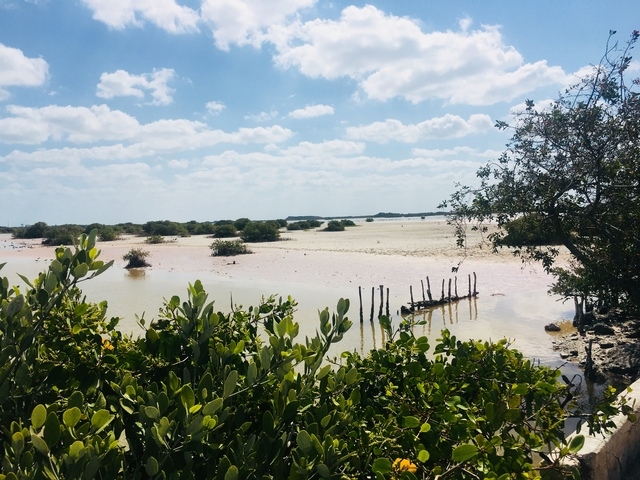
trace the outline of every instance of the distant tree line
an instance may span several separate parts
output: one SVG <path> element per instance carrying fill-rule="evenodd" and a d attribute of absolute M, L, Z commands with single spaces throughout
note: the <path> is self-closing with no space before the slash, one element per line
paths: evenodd
<path fill-rule="evenodd" d="M 42 239 L 43 245 L 70 245 L 83 233 L 87 234 L 96 229 L 99 241 L 116 241 L 123 235 L 132 235 L 144 237 L 148 239 L 147 243 L 163 243 L 166 237 L 187 237 L 193 235 L 206 235 L 215 238 L 239 238 L 246 242 L 265 242 L 276 241 L 280 239 L 280 229 L 285 228 L 290 231 L 297 230 L 306 230 L 320 227 L 325 223 L 316 219 L 289 222 L 285 219 L 262 221 L 256 221 L 243 217 L 235 220 L 224 220 L 199 222 L 194 220 L 186 222 L 176 222 L 167 220 L 149 221 L 143 224 L 137 224 L 129 222 L 110 225 L 95 223 L 88 225 L 65 224 L 61 225 L 50 225 L 41 221 L 22 227 L 3 227 L 1 233 L 11 233 L 15 239 Z M 330 221 L 324 231 L 340 231 L 349 226 L 356 226 L 352 220 L 344 219 Z"/>
<path fill-rule="evenodd" d="M 67 224 L 61 225 L 49 225 L 42 221 L 24 227 L 1 227 L 0 233 L 11 233 L 15 239 L 42 239 L 43 245 L 69 245 L 83 233 L 88 233 L 96 229 L 99 241 L 112 241 L 117 240 L 123 235 L 133 235 L 151 238 L 174 237 L 187 237 L 193 235 L 207 235 L 217 238 L 240 237 L 244 240 L 250 242 L 271 241 L 279 239 L 279 229 L 287 226 L 288 222 L 283 219 L 267 221 L 254 221 L 244 217 L 233 220 L 224 220 L 199 222 L 194 220 L 186 222 L 176 222 L 167 220 L 155 221 L 150 221 L 143 224 L 138 224 L 129 222 L 110 225 L 95 223 L 88 225 Z"/>

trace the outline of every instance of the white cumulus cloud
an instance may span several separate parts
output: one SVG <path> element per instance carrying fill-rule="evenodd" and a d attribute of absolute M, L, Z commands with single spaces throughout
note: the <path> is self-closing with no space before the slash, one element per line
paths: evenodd
<path fill-rule="evenodd" d="M 327 105 L 318 104 L 312 105 L 299 109 L 293 110 L 287 115 L 292 118 L 299 119 L 304 119 L 317 117 L 327 115 L 333 115 L 334 111 L 333 107 Z"/>
<path fill-rule="evenodd" d="M 211 102 L 207 102 L 205 106 L 209 114 L 216 115 L 222 112 L 226 107 L 224 103 L 215 101 L 209 101 Z"/>
<path fill-rule="evenodd" d="M 48 76 L 48 64 L 44 59 L 38 58 L 29 58 L 19 49 L 6 46 L 0 42 L 0 101 L 5 100 L 10 97 L 10 92 L 5 88 L 18 86 L 25 87 L 34 87 L 43 85 L 46 81 Z"/>
<path fill-rule="evenodd" d="M 425 32 L 415 19 L 390 15 L 371 5 L 362 7 L 350 6 L 344 9 L 339 20 L 317 19 L 305 22 L 297 20 L 286 25 L 275 25 L 269 32 L 269 39 L 276 46 L 275 62 L 283 68 L 296 68 L 305 75 L 316 78 L 336 79 L 345 77 L 354 79 L 367 97 L 383 101 L 396 97 L 402 97 L 414 103 L 436 98 L 457 104 L 486 105 L 509 100 L 541 86 L 561 83 L 567 78 L 562 68 L 550 66 L 544 61 L 525 63 L 520 53 L 513 47 L 505 44 L 499 28 L 486 25 L 472 31 L 470 18 L 462 19 L 460 31 L 441 31 Z"/>
<path fill-rule="evenodd" d="M 420 140 L 429 139 L 446 139 L 461 138 L 468 135 L 487 132 L 494 127 L 489 115 L 479 114 L 472 115 L 466 120 L 456 115 L 447 114 L 441 117 L 434 118 L 415 124 L 405 124 L 396 119 L 390 119 L 361 126 L 347 128 L 346 135 L 349 139 L 370 141 L 383 144 L 393 140 L 405 143 L 414 143 Z"/>
<path fill-rule="evenodd" d="M 178 5 L 175 0 L 81 0 L 93 13 L 93 19 L 102 22 L 111 28 L 118 29 L 123 29 L 129 26 L 141 27 L 148 22 L 166 31 L 176 34 L 197 31 L 200 18 L 198 12 L 185 6 Z"/>
<path fill-rule="evenodd" d="M 260 46 L 265 39 L 266 31 L 275 25 L 282 24 L 291 16 L 301 9 L 313 6 L 318 0 L 203 0 L 201 8 L 202 16 L 212 30 L 216 45 L 219 49 L 228 50 L 231 44 Z"/>
<path fill-rule="evenodd" d="M 172 95 L 175 91 L 167 85 L 174 78 L 176 72 L 172 69 L 163 68 L 155 70 L 151 73 L 147 73 L 139 75 L 134 75 L 122 70 L 118 70 L 112 73 L 103 73 L 100 78 L 100 82 L 97 87 L 97 97 L 108 99 L 121 96 L 131 96 L 142 99 L 146 97 L 146 92 L 150 93 L 152 99 L 149 103 L 153 105 L 170 105 L 173 101 Z"/>

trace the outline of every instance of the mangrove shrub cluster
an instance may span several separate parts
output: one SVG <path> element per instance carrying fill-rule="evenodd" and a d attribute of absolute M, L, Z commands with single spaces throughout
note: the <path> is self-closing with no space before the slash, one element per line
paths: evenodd
<path fill-rule="evenodd" d="M 198 281 L 188 286 L 186 298 L 170 297 L 154 321 L 138 320 L 144 332 L 138 337 L 123 335 L 118 329 L 119 319 L 107 317 L 106 303 L 88 303 L 80 290 L 81 283 L 103 273 L 110 265 L 99 260 L 95 233 L 83 235 L 75 249 L 59 247 L 48 269 L 23 287 L 11 287 L 6 277 L 0 280 L 0 371 L 1 479 L 33 478 L 52 479 L 330 479 L 505 478 L 550 478 L 552 471 L 562 475 L 559 460 L 577 451 L 584 440 L 580 434 L 567 443 L 563 429 L 571 387 L 558 381 L 558 371 L 533 365 L 505 342 L 458 341 L 445 330 L 434 346 L 424 337 L 415 335 L 409 322 L 394 329 L 387 318 L 381 317 L 386 346 L 362 356 L 352 352 L 330 361 L 328 350 L 344 336 L 351 324 L 347 316 L 349 301 L 339 300 L 335 315 L 321 310 L 316 336 L 298 341 L 299 326 L 294 320 L 296 303 L 291 299 L 265 298 L 259 306 L 224 313 L 217 310 Z M 593 428 L 601 428 L 616 409 L 608 404 L 589 418 Z"/>

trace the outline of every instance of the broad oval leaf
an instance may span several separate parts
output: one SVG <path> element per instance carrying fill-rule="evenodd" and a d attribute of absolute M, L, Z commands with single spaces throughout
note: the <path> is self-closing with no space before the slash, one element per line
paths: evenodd
<path fill-rule="evenodd" d="M 91 421 L 91 425 L 97 430 L 96 433 L 101 431 L 112 421 L 114 417 L 107 409 L 102 409 L 95 412 L 92 416 Z"/>
<path fill-rule="evenodd" d="M 580 434 L 573 437 L 569 445 L 569 453 L 574 454 L 576 453 L 583 448 L 585 442 L 585 438 L 584 435 Z"/>
<path fill-rule="evenodd" d="M 235 391 L 237 384 L 238 377 L 238 373 L 235 369 L 229 373 L 229 374 L 225 380 L 224 384 L 223 393 L 223 399 L 228 398 Z"/>
<path fill-rule="evenodd" d="M 41 403 L 33 409 L 31 416 L 31 423 L 34 429 L 39 429 L 43 426 L 46 421 L 47 417 L 47 412 L 45 407 Z"/>
<path fill-rule="evenodd" d="M 239 476 L 239 472 L 238 468 L 234 465 L 231 465 L 228 469 L 226 473 L 225 472 L 224 480 L 237 480 Z"/>
<path fill-rule="evenodd" d="M 312 449 L 313 445 L 311 437 L 306 430 L 301 430 L 297 436 L 297 444 L 305 454 L 309 453 Z"/>
<path fill-rule="evenodd" d="M 390 473 L 392 469 L 392 465 L 391 461 L 385 458 L 377 458 L 373 463 L 372 469 L 374 473 L 379 473 L 377 474 L 385 475 Z"/>
<path fill-rule="evenodd" d="M 73 407 L 64 411 L 62 415 L 62 423 L 64 423 L 67 428 L 72 428 L 76 426 L 82 417 L 82 413 L 78 407 Z"/>
<path fill-rule="evenodd" d="M 469 444 L 465 444 L 457 447 L 453 450 L 452 454 L 452 458 L 454 462 L 464 462 L 474 457 L 478 454 L 478 449 L 475 445 Z"/>

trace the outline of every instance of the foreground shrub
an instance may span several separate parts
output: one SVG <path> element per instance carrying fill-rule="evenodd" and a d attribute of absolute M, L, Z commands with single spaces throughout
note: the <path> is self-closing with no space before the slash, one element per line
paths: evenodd
<path fill-rule="evenodd" d="M 126 269 L 137 268 L 141 268 L 151 266 L 146 260 L 150 253 L 148 251 L 138 248 L 133 248 L 128 253 L 123 256 L 123 260 L 127 261 Z"/>
<path fill-rule="evenodd" d="M 320 311 L 317 335 L 298 343 L 299 325 L 293 321 L 296 304 L 292 299 L 265 298 L 258 306 L 222 314 L 214 308 L 199 280 L 188 286 L 186 299 L 171 297 L 153 321 L 138 320 L 145 333 L 138 337 L 128 337 L 117 331 L 118 318 L 106 319 L 106 304 L 88 304 L 78 284 L 103 272 L 109 265 L 97 260 L 96 235 L 82 236 L 77 249 L 59 247 L 49 269 L 23 289 L 9 288 L 7 279 L 0 279 L 0 423 L 4 442 L 0 442 L 2 478 L 99 478 L 296 479 L 309 478 L 352 479 L 483 478 L 550 478 L 551 473 L 562 474 L 558 461 L 579 449 L 584 439 L 580 434 L 567 443 L 563 429 L 571 386 L 558 382 L 558 371 L 533 365 L 505 342 L 460 342 L 444 330 L 431 355 L 428 338 L 414 335 L 412 324 L 404 322 L 394 329 L 387 318 L 381 317 L 386 346 L 362 356 L 354 352 L 330 361 L 328 351 L 350 328 L 347 299 L 338 301 L 336 314 Z M 588 418 L 591 429 L 600 430 L 617 410 L 609 396 L 604 405 Z"/>
<path fill-rule="evenodd" d="M 246 244 L 239 240 L 233 241 L 216 240 L 212 243 L 210 247 L 212 251 L 212 256 L 233 256 L 243 254 L 247 254 L 251 253 Z"/>

